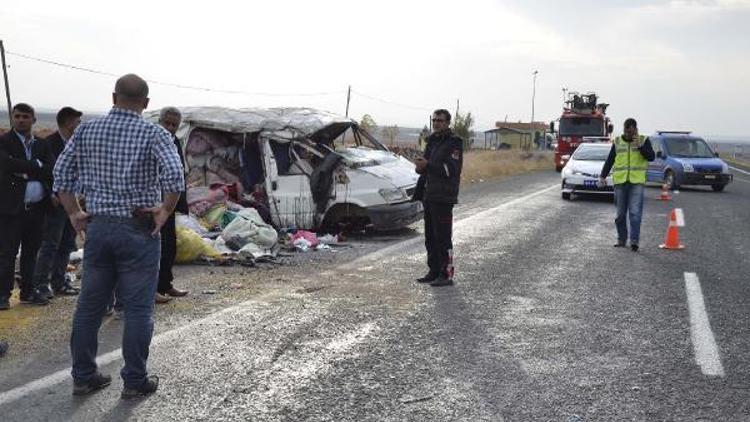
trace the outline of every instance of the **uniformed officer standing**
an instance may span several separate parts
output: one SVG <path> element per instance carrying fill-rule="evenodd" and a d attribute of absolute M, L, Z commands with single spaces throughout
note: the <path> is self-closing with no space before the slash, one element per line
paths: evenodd
<path fill-rule="evenodd" d="M 416 172 L 420 175 L 414 197 L 415 200 L 422 200 L 424 205 L 425 243 L 427 251 L 429 272 L 423 277 L 416 280 L 421 283 L 429 283 L 432 287 L 453 285 L 453 265 L 452 236 L 453 208 L 457 202 L 463 158 L 463 141 L 450 130 L 451 115 L 447 110 L 439 109 L 434 112 L 432 117 L 433 133 L 429 136 L 424 156 L 416 159 Z"/>
<path fill-rule="evenodd" d="M 617 211 L 615 222 L 618 238 L 615 247 L 625 247 L 629 233 L 631 250 L 635 252 L 639 251 L 640 231 L 643 209 L 644 188 L 647 178 L 648 162 L 655 160 L 655 154 L 649 139 L 639 134 L 636 119 L 629 118 L 624 121 L 624 133 L 614 140 L 608 157 L 600 174 L 599 184 L 603 185 L 608 174 L 614 168 L 613 177 L 615 203 Z"/>

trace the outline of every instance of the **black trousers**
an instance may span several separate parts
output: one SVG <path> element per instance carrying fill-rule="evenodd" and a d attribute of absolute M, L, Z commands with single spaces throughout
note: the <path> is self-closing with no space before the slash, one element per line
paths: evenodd
<path fill-rule="evenodd" d="M 435 275 L 442 275 L 448 278 L 452 278 L 453 274 L 452 257 L 452 240 L 453 204 L 432 202 L 423 201 L 424 209 L 425 243 L 427 253 L 427 257 L 429 272 Z"/>
<path fill-rule="evenodd" d="M 168 219 L 161 230 L 161 256 L 159 274 L 159 281 L 157 289 L 159 293 L 164 294 L 168 291 L 173 288 L 172 282 L 174 278 L 172 271 L 176 255 L 176 220 L 174 212 Z"/>
<path fill-rule="evenodd" d="M 21 245 L 20 273 L 21 277 L 20 287 L 22 296 L 30 294 L 34 290 L 33 278 L 39 249 L 41 244 L 45 219 L 45 210 L 46 204 L 33 206 L 16 216 L 0 216 L 0 297 L 9 297 L 14 286 L 16 256 Z"/>

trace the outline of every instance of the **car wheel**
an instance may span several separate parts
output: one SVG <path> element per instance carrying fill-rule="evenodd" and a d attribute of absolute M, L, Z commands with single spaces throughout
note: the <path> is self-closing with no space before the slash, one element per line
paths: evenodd
<path fill-rule="evenodd" d="M 561 196 L 563 200 L 570 200 L 571 196 L 571 193 L 567 192 L 562 192 Z"/>
<path fill-rule="evenodd" d="M 678 188 L 678 187 L 674 173 L 672 170 L 668 170 L 665 172 L 664 179 L 664 184 L 666 184 L 670 190 L 674 190 Z"/>
<path fill-rule="evenodd" d="M 722 192 L 726 186 L 726 184 L 715 184 L 711 186 L 714 192 Z"/>

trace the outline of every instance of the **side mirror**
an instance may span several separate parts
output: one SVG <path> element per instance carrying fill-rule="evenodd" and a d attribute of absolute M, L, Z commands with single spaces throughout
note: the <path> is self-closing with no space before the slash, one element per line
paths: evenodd
<path fill-rule="evenodd" d="M 554 133 L 555 131 L 555 125 L 554 121 L 551 121 L 550 124 L 549 129 L 550 133 Z"/>
<path fill-rule="evenodd" d="M 277 180 L 276 182 L 275 180 L 271 182 L 271 187 L 273 191 L 276 191 L 278 188 Z"/>
<path fill-rule="evenodd" d="M 717 157 L 719 157 L 719 153 L 718 152 L 714 152 L 714 156 Z"/>
<path fill-rule="evenodd" d="M 663 151 L 657 151 L 656 156 L 658 158 L 664 158 L 664 156 L 662 152 Z"/>

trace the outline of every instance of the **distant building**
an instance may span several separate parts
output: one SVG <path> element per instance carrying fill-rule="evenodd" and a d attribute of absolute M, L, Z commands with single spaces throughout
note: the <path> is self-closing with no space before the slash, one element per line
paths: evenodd
<path fill-rule="evenodd" d="M 540 148 L 540 143 L 545 143 L 545 136 L 548 130 L 547 124 L 543 122 L 524 123 L 522 122 L 515 123 L 511 122 L 496 122 L 496 128 L 484 132 L 485 136 L 484 149 L 535 149 Z"/>

